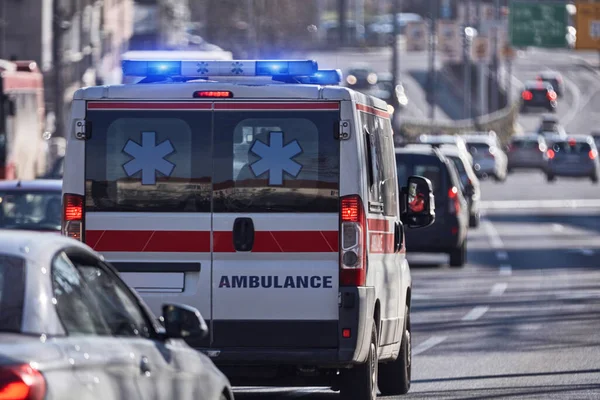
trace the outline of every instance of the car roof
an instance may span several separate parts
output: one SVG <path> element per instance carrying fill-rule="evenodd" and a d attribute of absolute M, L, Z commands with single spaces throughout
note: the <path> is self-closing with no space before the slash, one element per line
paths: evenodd
<path fill-rule="evenodd" d="M 550 122 L 550 121 L 554 122 L 558 122 L 559 120 L 559 118 L 557 116 L 549 114 L 543 114 L 541 118 L 542 121 L 546 121 Z"/>
<path fill-rule="evenodd" d="M 538 81 L 535 80 L 525 81 L 525 87 L 529 89 L 531 88 L 540 89 L 546 89 L 552 86 L 550 83 L 546 82 Z"/>
<path fill-rule="evenodd" d="M 538 75 L 542 77 L 553 77 L 551 78 L 557 77 L 561 75 L 559 72 L 555 71 L 543 71 L 538 74 Z"/>
<path fill-rule="evenodd" d="M 54 179 L 39 179 L 37 180 L 20 180 L 0 181 L 0 190 L 27 191 L 53 191 L 62 192 L 62 180 Z"/>
<path fill-rule="evenodd" d="M 101 256 L 79 241 L 63 236 L 54 232 L 42 232 L 0 229 L 0 253 L 24 258 L 30 261 L 38 261 L 46 259 L 50 257 L 60 250 L 67 247 L 74 247 L 83 249 L 101 258 Z"/>
<path fill-rule="evenodd" d="M 425 144 L 408 144 L 405 146 L 400 148 L 396 148 L 395 151 L 396 154 L 417 154 L 424 155 L 439 156 L 432 146 Z"/>
<path fill-rule="evenodd" d="M 466 136 L 463 136 L 464 140 L 468 143 L 478 143 L 493 144 L 494 142 L 494 138 L 486 135 L 465 135 Z"/>
<path fill-rule="evenodd" d="M 574 140 L 580 142 L 588 142 L 593 141 L 593 137 L 589 135 L 570 135 L 566 137 L 560 137 L 555 141 L 558 142 L 567 142 L 571 140 Z"/>
<path fill-rule="evenodd" d="M 534 133 L 526 133 L 528 134 L 519 135 L 515 135 L 511 137 L 511 141 L 518 140 L 524 140 L 535 141 L 544 140 L 543 136 L 538 135 L 540 134 Z"/>

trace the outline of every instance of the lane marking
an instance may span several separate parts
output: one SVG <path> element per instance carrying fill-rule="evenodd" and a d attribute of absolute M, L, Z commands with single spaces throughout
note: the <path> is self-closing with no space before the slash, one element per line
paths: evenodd
<path fill-rule="evenodd" d="M 414 294 L 410 297 L 414 300 L 423 300 L 430 299 L 433 297 L 429 295 L 419 294 Z"/>
<path fill-rule="evenodd" d="M 595 252 L 593 249 L 585 248 L 579 248 L 575 249 L 569 249 L 568 252 L 573 253 L 578 253 L 582 254 L 586 256 L 592 256 L 596 253 Z"/>
<path fill-rule="evenodd" d="M 569 107 L 569 111 L 561 118 L 561 122 L 563 126 L 567 126 L 575 117 L 585 106 L 590 100 L 589 97 L 583 105 L 580 97 L 582 97 L 581 92 L 576 84 L 566 76 L 563 73 L 563 78 L 566 84 L 566 87 L 571 90 L 573 96 L 573 100 Z"/>
<path fill-rule="evenodd" d="M 462 321 L 474 321 L 478 319 L 482 316 L 488 311 L 490 307 L 488 306 L 476 306 L 470 311 L 462 318 Z"/>
<path fill-rule="evenodd" d="M 487 220 L 486 220 L 484 224 L 485 229 L 490 241 L 492 248 L 496 249 L 503 248 L 504 246 L 503 242 L 497 230 L 494 226 L 491 221 Z"/>
<path fill-rule="evenodd" d="M 504 293 L 507 288 L 508 284 L 506 283 L 498 283 L 494 284 L 490 291 L 489 295 L 492 296 L 500 296 Z"/>
<path fill-rule="evenodd" d="M 560 224 L 553 223 L 552 225 L 552 229 L 557 232 L 560 232 L 564 230 L 564 226 Z"/>
<path fill-rule="evenodd" d="M 413 355 L 417 355 L 422 353 L 440 344 L 446 340 L 448 336 L 433 336 L 416 346 L 412 349 L 412 353 Z"/>
<path fill-rule="evenodd" d="M 512 274 L 512 266 L 507 264 L 505 264 L 500 266 L 499 273 L 502 276 L 511 276 Z"/>
<path fill-rule="evenodd" d="M 575 199 L 571 200 L 518 200 L 482 201 L 480 207 L 487 210 L 498 209 L 512 209 L 555 208 L 600 208 L 600 199 Z"/>
<path fill-rule="evenodd" d="M 508 258 L 508 253 L 505 251 L 500 251 L 496 252 L 496 257 L 500 260 L 507 260 Z"/>

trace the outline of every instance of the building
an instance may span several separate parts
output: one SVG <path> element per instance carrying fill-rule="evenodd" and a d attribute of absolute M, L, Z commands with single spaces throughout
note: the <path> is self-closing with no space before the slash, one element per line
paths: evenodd
<path fill-rule="evenodd" d="M 60 136 L 64 135 L 64 126 L 73 94 L 78 88 L 105 82 L 112 83 L 120 62 L 119 56 L 125 50 L 133 29 L 133 0 L 0 0 L 0 58 L 34 59 L 41 67 L 45 79 L 46 93 L 46 109 L 56 117 L 48 119 L 56 122 L 54 127 L 49 125 L 49 130 Z"/>

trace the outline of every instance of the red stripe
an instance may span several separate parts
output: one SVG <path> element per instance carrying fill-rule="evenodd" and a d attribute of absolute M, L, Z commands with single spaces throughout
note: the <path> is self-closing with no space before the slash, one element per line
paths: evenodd
<path fill-rule="evenodd" d="M 116 110 L 125 109 L 129 110 L 133 109 L 138 110 L 212 110 L 212 104 L 208 102 L 87 102 L 87 110 L 97 109 L 95 110 Z"/>
<path fill-rule="evenodd" d="M 86 235 L 86 243 L 96 251 L 105 252 L 109 251 L 132 252 L 210 252 L 210 231 L 109 231 L 87 230 Z M 304 253 L 327 252 L 338 252 L 338 231 L 256 231 L 253 252 L 258 253 L 268 253 L 297 252 Z M 218 231 L 213 234 L 214 244 L 214 252 L 221 253 L 229 253 L 234 252 L 232 231 Z"/>
<path fill-rule="evenodd" d="M 394 233 L 370 233 L 370 253 L 375 254 L 390 254 L 394 253 Z"/>
<path fill-rule="evenodd" d="M 369 218 L 368 221 L 368 229 L 371 231 L 375 231 L 388 232 L 390 231 L 389 226 L 389 221 L 385 219 L 381 219 Z"/>
<path fill-rule="evenodd" d="M 373 114 L 380 117 L 386 118 L 390 118 L 390 114 L 388 112 L 377 109 L 366 105 L 360 104 L 356 104 L 356 106 L 357 110 L 368 113 Z"/>
<path fill-rule="evenodd" d="M 214 104 L 216 110 L 339 110 L 339 103 L 335 102 L 315 102 L 293 103 L 282 102 L 276 103 L 269 103 L 263 102 L 259 103 L 225 102 L 218 102 Z"/>

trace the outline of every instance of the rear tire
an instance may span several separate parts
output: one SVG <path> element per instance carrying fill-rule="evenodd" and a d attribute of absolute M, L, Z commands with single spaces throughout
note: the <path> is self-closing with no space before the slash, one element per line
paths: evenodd
<path fill-rule="evenodd" d="M 410 309 L 406 306 L 405 328 L 403 333 L 400 352 L 396 360 L 386 363 L 382 363 L 379 367 L 379 373 L 378 384 L 381 394 L 385 396 L 403 395 L 409 392 L 411 380 L 412 356 L 411 340 Z"/>
<path fill-rule="evenodd" d="M 593 174 L 591 177 L 591 179 L 592 183 L 597 184 L 599 180 L 599 178 L 597 174 Z"/>
<path fill-rule="evenodd" d="M 473 228 L 477 228 L 479 225 L 480 220 L 480 216 L 478 214 L 476 215 L 471 214 L 469 218 L 469 227 Z"/>
<path fill-rule="evenodd" d="M 377 394 L 378 368 L 378 336 L 375 321 L 373 321 L 371 340 L 369 350 L 369 354 L 365 363 L 357 365 L 343 373 L 340 391 L 342 399 L 353 400 L 376 400 Z"/>
<path fill-rule="evenodd" d="M 547 182 L 554 182 L 556 179 L 557 178 L 553 175 L 549 174 L 547 176 Z"/>
<path fill-rule="evenodd" d="M 451 252 L 450 253 L 450 258 L 449 263 L 451 267 L 463 267 L 465 263 L 466 255 L 466 239 L 459 248 L 455 249 Z"/>

